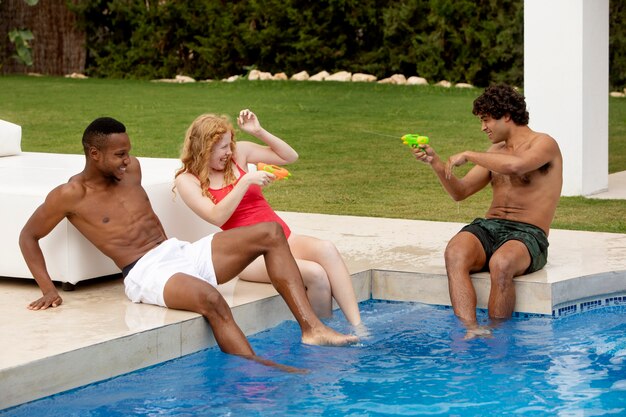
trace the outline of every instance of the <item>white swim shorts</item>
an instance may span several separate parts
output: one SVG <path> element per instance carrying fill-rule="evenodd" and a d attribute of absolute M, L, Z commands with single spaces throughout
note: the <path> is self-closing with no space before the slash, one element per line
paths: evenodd
<path fill-rule="evenodd" d="M 211 256 L 211 245 L 213 234 L 192 243 L 171 238 L 151 250 L 138 260 L 124 279 L 125 293 L 130 300 L 136 303 L 145 303 L 166 306 L 164 301 L 163 292 L 166 283 L 175 273 L 184 273 L 205 281 L 215 287 L 217 283 Z"/>

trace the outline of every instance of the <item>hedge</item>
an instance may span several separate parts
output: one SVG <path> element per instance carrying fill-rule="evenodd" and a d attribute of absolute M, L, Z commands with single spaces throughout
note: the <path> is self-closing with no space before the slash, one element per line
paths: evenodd
<path fill-rule="evenodd" d="M 291 74 L 304 70 L 312 74 L 322 70 L 333 71 L 367 72 L 383 79 L 395 73 L 421 76 L 433 81 L 446 80 L 483 86 L 500 81 L 522 86 L 523 80 L 523 0 L 317 0 L 246 0 L 229 2 L 214 0 L 179 2 L 171 0 L 98 0 L 67 3 L 76 12 L 87 35 L 87 74 L 91 76 L 133 78 L 169 78 L 182 73 L 197 79 L 220 79 L 256 68 L 265 71 Z M 623 23 L 626 19 L 626 6 L 620 0 L 611 0 L 610 52 L 611 86 L 626 87 L 626 36 Z"/>

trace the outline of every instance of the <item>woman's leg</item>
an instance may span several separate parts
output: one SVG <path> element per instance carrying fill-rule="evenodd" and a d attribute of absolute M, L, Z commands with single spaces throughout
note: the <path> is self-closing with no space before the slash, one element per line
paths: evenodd
<path fill-rule="evenodd" d="M 347 320 L 353 325 L 357 325 L 361 323 L 361 318 L 350 274 L 342 257 L 336 247 L 332 242 L 315 238 L 310 236 L 292 234 L 288 240 L 290 248 L 295 258 L 312 262 L 320 265 L 326 273 L 331 289 L 332 295 L 343 312 Z"/>
<path fill-rule="evenodd" d="M 300 259 L 295 259 L 301 274 L 306 290 L 307 296 L 316 314 L 319 318 L 327 318 L 332 316 L 332 298 L 330 282 L 325 270 L 317 263 Z M 239 278 L 245 281 L 271 283 L 263 258 L 259 257 L 254 261 L 239 274 Z"/>
<path fill-rule="evenodd" d="M 308 300 L 301 275 L 281 227 L 278 223 L 267 222 L 249 226 L 237 228 L 214 234 L 212 241 L 212 259 L 217 282 L 221 284 L 227 282 L 239 274 L 261 254 L 264 258 L 269 276 L 273 285 L 284 300 L 299 324 L 303 334 L 302 341 L 307 344 L 328 345 L 343 345 L 359 340 L 355 337 L 341 334 L 325 326 L 315 314 Z"/>

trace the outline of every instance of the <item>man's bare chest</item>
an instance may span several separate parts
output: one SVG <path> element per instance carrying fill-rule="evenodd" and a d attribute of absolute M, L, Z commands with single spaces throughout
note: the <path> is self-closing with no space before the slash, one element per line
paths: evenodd
<path fill-rule="evenodd" d="M 531 188 L 540 185 L 548 180 L 551 169 L 550 163 L 548 163 L 538 169 L 526 173 L 521 175 L 508 175 L 495 172 L 491 172 L 491 183 L 493 187 Z"/>
<path fill-rule="evenodd" d="M 111 225 L 123 223 L 131 223 L 151 211 L 149 200 L 147 195 L 141 188 L 133 189 L 126 188 L 104 191 L 94 191 L 88 192 L 68 217 L 72 221 L 89 224 L 95 227 L 100 226 Z"/>

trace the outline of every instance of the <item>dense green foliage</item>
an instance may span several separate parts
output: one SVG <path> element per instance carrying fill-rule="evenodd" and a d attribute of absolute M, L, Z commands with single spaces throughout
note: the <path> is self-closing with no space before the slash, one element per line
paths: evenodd
<path fill-rule="evenodd" d="M 312 74 L 325 70 L 331 72 L 342 70 L 371 73 L 381 78 L 397 73 L 422 76 L 434 82 L 444 79 L 454 82 L 468 82 L 481 87 L 497 81 L 523 86 L 523 0 L 244 0 L 229 2 L 214 0 L 184 2 L 156 0 L 91 0 L 67 3 L 78 15 L 87 34 L 88 59 L 86 72 L 91 76 L 125 78 L 170 78 L 177 74 L 185 74 L 197 79 L 218 78 L 241 74 L 254 67 L 264 71 L 292 74 L 304 70 Z M 623 23 L 626 19 L 626 8 L 622 1 L 611 0 L 611 85 L 620 88 L 626 86 L 626 35 Z"/>
<path fill-rule="evenodd" d="M 626 2 L 622 0 L 610 0 L 609 49 L 609 81 L 612 88 L 626 90 L 626 23 Z"/>
<path fill-rule="evenodd" d="M 178 84 L 153 83 L 148 81 L 97 79 L 76 80 L 63 78 L 14 76 L 0 78 L 0 118 L 20 124 L 23 130 L 22 149 L 27 151 L 83 153 L 80 139 L 85 128 L 94 118 L 107 115 L 125 122 L 132 141 L 132 153 L 138 156 L 178 157 L 186 129 L 199 114 L 207 112 L 226 114 L 233 118 L 243 107 L 252 109 L 267 129 L 288 141 L 301 156 L 289 169 L 293 178 L 270 186 L 264 193 L 276 210 L 319 213 L 461 222 L 466 222 L 485 213 L 491 197 L 489 189 L 482 191 L 460 203 L 452 201 L 428 166 L 415 160 L 399 137 L 407 133 L 421 133 L 429 136 L 433 147 L 445 158 L 467 149 L 484 150 L 489 144 L 477 118 L 471 112 L 473 100 L 480 94 L 481 90 L 451 89 L 429 86 L 403 86 L 369 83 L 249 81 Z M 581 197 L 562 197 L 553 224 L 557 228 L 626 233 L 626 200 L 597 200 Z M 626 171 L 626 99 L 610 98 L 609 133 L 609 172 Z M 252 139 L 244 134 L 238 134 L 239 139 Z M 458 168 L 460 174 L 470 165 Z"/>

